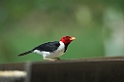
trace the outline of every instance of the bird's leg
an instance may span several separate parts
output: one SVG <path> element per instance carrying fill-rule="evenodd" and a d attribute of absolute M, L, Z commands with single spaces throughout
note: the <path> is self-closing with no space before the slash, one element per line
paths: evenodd
<path fill-rule="evenodd" d="M 55 61 L 54 59 L 48 58 L 44 58 L 44 60 Z"/>

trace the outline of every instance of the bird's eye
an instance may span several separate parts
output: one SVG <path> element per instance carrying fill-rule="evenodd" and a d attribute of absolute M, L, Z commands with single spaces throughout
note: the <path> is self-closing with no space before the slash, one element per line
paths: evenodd
<path fill-rule="evenodd" d="M 65 40 L 69 40 L 69 38 L 65 38 Z"/>

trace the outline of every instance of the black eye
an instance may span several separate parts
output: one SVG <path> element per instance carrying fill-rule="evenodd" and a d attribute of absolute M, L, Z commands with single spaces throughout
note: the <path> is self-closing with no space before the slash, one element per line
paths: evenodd
<path fill-rule="evenodd" d="M 66 40 L 69 40 L 69 38 L 66 38 Z"/>

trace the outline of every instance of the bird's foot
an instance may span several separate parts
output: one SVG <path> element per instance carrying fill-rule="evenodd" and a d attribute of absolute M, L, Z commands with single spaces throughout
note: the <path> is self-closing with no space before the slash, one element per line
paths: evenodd
<path fill-rule="evenodd" d="M 60 58 L 56 58 L 56 61 L 62 60 Z"/>

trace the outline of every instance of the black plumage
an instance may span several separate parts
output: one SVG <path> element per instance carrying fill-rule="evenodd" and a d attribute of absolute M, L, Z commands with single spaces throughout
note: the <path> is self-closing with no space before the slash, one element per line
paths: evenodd
<path fill-rule="evenodd" d="M 23 56 L 33 52 L 33 50 L 31 50 L 26 52 L 25 52 L 18 55 L 19 56 Z"/>
<path fill-rule="evenodd" d="M 65 53 L 68 47 L 68 46 L 70 43 L 66 44 L 65 45 L 64 53 Z"/>
<path fill-rule="evenodd" d="M 57 50 L 57 49 L 60 45 L 59 41 L 55 41 L 53 42 L 48 42 L 40 45 L 34 48 L 33 50 L 37 50 L 44 51 L 52 52 L 56 50 Z"/>
<path fill-rule="evenodd" d="M 35 50 L 43 51 L 54 52 L 56 49 L 57 51 L 57 49 L 60 45 L 59 41 L 55 41 L 53 42 L 48 42 L 40 45 L 29 51 L 19 54 L 18 56 L 23 56 L 27 54 L 31 53 Z"/>

